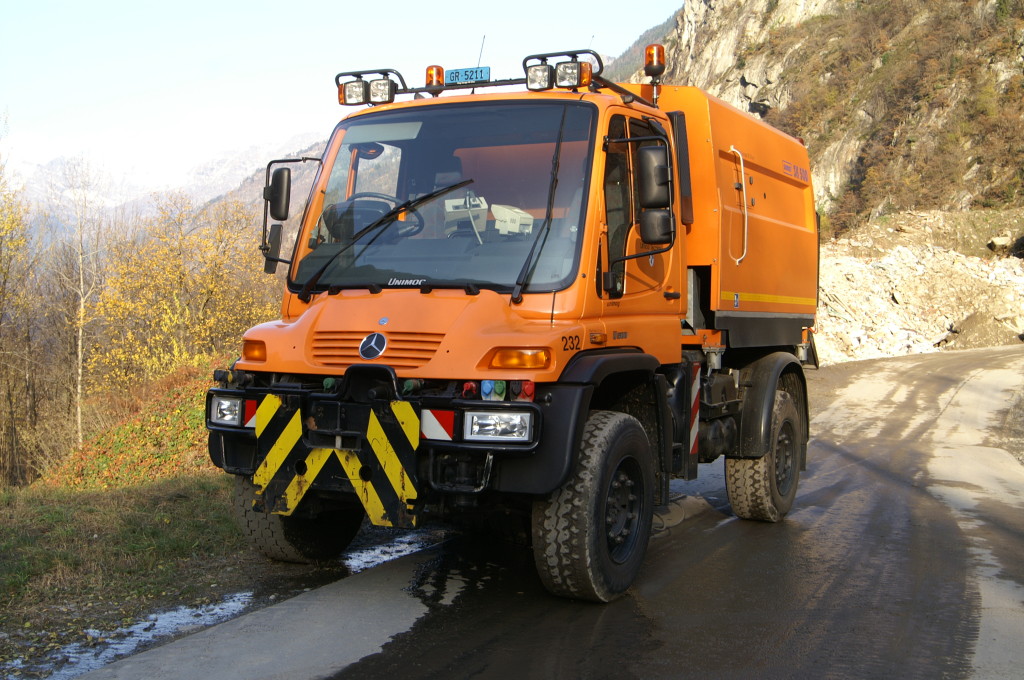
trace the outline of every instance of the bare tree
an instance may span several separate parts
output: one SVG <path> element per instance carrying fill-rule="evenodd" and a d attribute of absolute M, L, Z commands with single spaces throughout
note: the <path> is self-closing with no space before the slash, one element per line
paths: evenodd
<path fill-rule="evenodd" d="M 85 398 L 84 372 L 89 344 L 88 337 L 91 321 L 88 311 L 102 284 L 103 274 L 105 221 L 100 200 L 101 183 L 99 174 L 79 157 L 64 163 L 58 182 L 51 184 L 46 215 L 43 219 L 48 229 L 47 272 L 56 289 L 52 298 L 56 315 L 70 332 L 65 337 L 63 352 L 69 363 L 68 382 L 69 403 L 74 416 L 74 440 L 80 446 L 84 440 L 83 409 Z"/>

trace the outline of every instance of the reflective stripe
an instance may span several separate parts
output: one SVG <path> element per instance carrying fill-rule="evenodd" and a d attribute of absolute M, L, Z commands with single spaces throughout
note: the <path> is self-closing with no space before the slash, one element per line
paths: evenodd
<path fill-rule="evenodd" d="M 691 392 L 690 433 L 690 455 L 697 455 L 698 451 L 698 443 L 700 400 L 700 375 L 701 365 L 695 362 L 691 366 L 692 375 Z"/>
<path fill-rule="evenodd" d="M 772 303 L 794 305 L 813 307 L 817 306 L 817 300 L 813 298 L 794 296 L 777 295 L 761 293 L 724 291 L 723 289 L 721 296 L 722 301 L 731 303 L 736 307 L 742 302 Z"/>
<path fill-rule="evenodd" d="M 421 415 L 422 420 L 421 425 L 421 434 L 424 439 L 447 441 L 452 441 L 454 433 L 454 411 L 442 410 L 432 410 L 424 409 Z"/>

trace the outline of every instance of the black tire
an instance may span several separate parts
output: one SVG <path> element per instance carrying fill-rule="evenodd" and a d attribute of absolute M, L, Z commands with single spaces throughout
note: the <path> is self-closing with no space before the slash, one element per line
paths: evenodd
<path fill-rule="evenodd" d="M 625 592 L 635 580 L 644 558 L 651 530 L 653 510 L 654 466 L 650 444 L 641 423 L 631 416 L 611 411 L 593 411 L 587 419 L 575 470 L 568 481 L 548 497 L 534 502 L 532 513 L 532 536 L 534 561 L 543 584 L 554 595 L 606 603 Z"/>
<path fill-rule="evenodd" d="M 778 522 L 790 511 L 796 496 L 804 443 L 803 428 L 795 402 L 790 394 L 777 389 L 773 406 L 768 453 L 761 458 L 753 459 L 729 458 L 725 462 L 727 492 L 734 514 L 744 519 Z"/>
<path fill-rule="evenodd" d="M 325 511 L 313 517 L 295 516 L 284 516 L 253 509 L 256 488 L 250 479 L 235 475 L 233 507 L 236 520 L 242 532 L 256 550 L 271 559 L 284 562 L 307 563 L 335 558 L 349 545 L 358 532 L 366 513 L 358 505 L 349 508 Z"/>

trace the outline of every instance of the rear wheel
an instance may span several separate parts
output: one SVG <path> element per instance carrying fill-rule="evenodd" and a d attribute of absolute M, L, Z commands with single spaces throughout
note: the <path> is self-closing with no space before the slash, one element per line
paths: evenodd
<path fill-rule="evenodd" d="M 727 492 L 734 512 L 737 516 L 746 519 L 776 522 L 788 513 L 795 499 L 799 478 L 799 470 L 802 458 L 803 430 L 797 407 L 791 395 L 784 391 L 777 389 L 773 406 L 768 453 L 762 457 L 755 459 L 727 459 L 725 464 Z"/>
<path fill-rule="evenodd" d="M 365 513 L 360 506 L 324 511 L 313 517 L 278 515 L 253 509 L 256 487 L 247 477 L 235 476 L 233 506 L 235 517 L 243 533 L 255 549 L 270 559 L 286 562 L 305 563 L 337 557 L 351 542 L 360 528 Z"/>
<path fill-rule="evenodd" d="M 607 411 L 595 411 L 588 417 L 575 470 L 567 482 L 547 498 L 534 503 L 532 515 L 532 533 L 534 560 L 541 579 L 547 589 L 554 594 L 579 599 L 607 602 L 622 594 L 635 580 L 645 556 L 652 523 L 654 474 L 653 457 L 645 431 L 636 419 L 625 414 Z"/>

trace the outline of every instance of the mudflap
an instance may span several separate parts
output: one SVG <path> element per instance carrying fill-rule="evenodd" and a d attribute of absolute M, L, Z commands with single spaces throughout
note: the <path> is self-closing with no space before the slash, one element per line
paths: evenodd
<path fill-rule="evenodd" d="M 419 416 L 408 401 L 396 401 L 345 405 L 344 433 L 334 438 L 339 446 L 328 448 L 309 446 L 304 436 L 305 423 L 299 398 L 267 394 L 257 408 L 255 425 L 259 465 L 253 477 L 258 495 L 253 505 L 269 508 L 272 513 L 289 516 L 294 512 L 310 488 L 321 478 L 327 484 L 332 477 L 344 476 L 354 489 L 373 525 L 406 528 L 416 527 L 417 522 L 415 511 L 418 483 L 415 474 L 420 428 Z"/>

